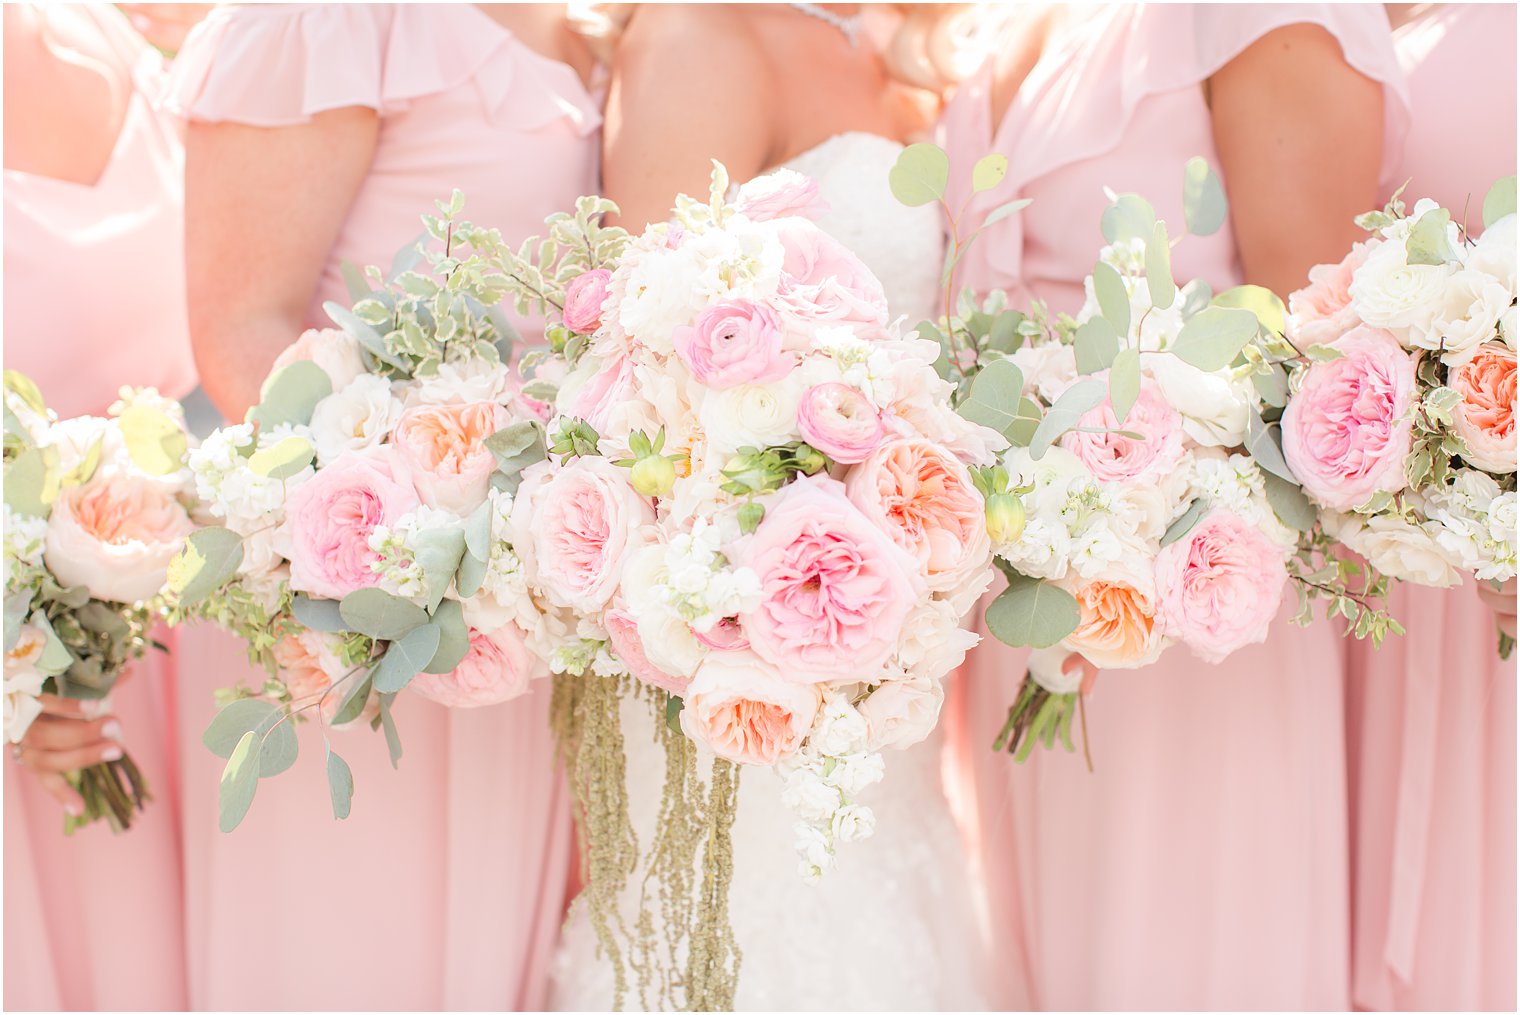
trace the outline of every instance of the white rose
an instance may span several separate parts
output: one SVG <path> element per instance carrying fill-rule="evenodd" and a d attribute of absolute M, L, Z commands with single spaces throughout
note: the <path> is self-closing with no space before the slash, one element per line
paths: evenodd
<path fill-rule="evenodd" d="M 874 690 L 858 707 L 869 728 L 869 746 L 872 751 L 890 748 L 907 748 L 925 740 L 937 723 L 944 699 L 944 691 L 941 681 L 922 678 L 887 681 Z"/>
<path fill-rule="evenodd" d="M 1498 328 L 1501 339 L 1512 350 L 1517 349 L 1517 308 L 1512 305 L 1499 317 Z"/>
<path fill-rule="evenodd" d="M 1443 291 L 1433 305 L 1434 314 L 1428 325 L 1411 327 L 1408 342 L 1412 347 L 1442 351 L 1441 360 L 1449 366 L 1457 366 L 1471 359 L 1479 346 L 1493 337 L 1501 316 L 1514 299 L 1505 286 L 1481 271 L 1462 269 L 1451 274 Z"/>
<path fill-rule="evenodd" d="M 1399 331 L 1414 329 L 1422 332 L 1429 327 L 1453 269 L 1448 265 L 1408 265 L 1404 243 L 1390 239 L 1376 247 L 1356 272 L 1348 289 L 1354 309 L 1363 322 L 1375 327 Z"/>
<path fill-rule="evenodd" d="M 1028 663 L 1028 677 L 1041 687 L 1053 694 L 1068 694 L 1079 691 L 1084 674 L 1082 666 L 1073 666 L 1069 674 L 1062 666 L 1071 653 L 1067 648 L 1056 646 L 1043 649 L 1036 649 L 1031 652 Z"/>
<path fill-rule="evenodd" d="M 1512 295 L 1516 293 L 1517 285 L 1517 256 L 1516 228 L 1516 215 L 1512 213 L 1495 222 L 1484 230 L 1467 259 L 1467 266 L 1485 273 L 1497 280 Z"/>
<path fill-rule="evenodd" d="M 744 446 L 763 448 L 787 443 L 800 437 L 797 416 L 802 390 L 796 382 L 789 378 L 773 384 L 744 384 L 708 392 L 702 402 L 699 417 L 711 451 L 731 453 Z"/>
<path fill-rule="evenodd" d="M 1355 515 L 1326 516 L 1326 530 L 1354 551 L 1363 555 L 1375 568 L 1391 577 L 1433 587 L 1450 587 L 1461 582 L 1460 564 L 1432 533 L 1397 516 L 1380 515 L 1367 520 Z"/>
<path fill-rule="evenodd" d="M 326 466 L 346 452 L 360 451 L 381 443 L 395 426 L 403 410 L 402 403 L 393 396 L 389 382 L 377 375 L 361 374 L 341 390 L 319 402 L 313 412 L 310 427 L 319 465 Z"/>
<path fill-rule="evenodd" d="M 277 357 L 271 370 L 270 377 L 288 364 L 303 360 L 313 362 L 328 374 L 333 391 L 340 390 L 365 371 L 360 345 L 356 339 L 341 330 L 328 329 L 310 329 L 302 333 L 297 340 Z"/>
<path fill-rule="evenodd" d="M 1234 447 L 1242 444 L 1245 438 L 1251 393 L 1249 380 L 1235 381 L 1230 378 L 1228 368 L 1213 372 L 1205 372 L 1172 355 L 1148 356 L 1148 370 L 1167 402 L 1182 415 L 1184 432 L 1197 443 L 1205 446 Z"/>
<path fill-rule="evenodd" d="M 897 661 L 911 677 L 938 680 L 961 664 L 966 654 L 979 640 L 975 633 L 961 628 L 960 620 L 965 611 L 959 610 L 953 602 L 942 600 L 931 600 L 921 604 L 910 613 L 900 632 L 897 654 Z M 987 581 L 975 583 L 980 591 L 984 591 L 992 576 L 986 572 Z"/>

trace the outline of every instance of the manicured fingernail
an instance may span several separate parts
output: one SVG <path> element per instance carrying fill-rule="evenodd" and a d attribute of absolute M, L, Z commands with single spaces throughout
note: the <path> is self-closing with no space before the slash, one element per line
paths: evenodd
<path fill-rule="evenodd" d="M 113 719 L 108 721 L 102 726 L 101 733 L 103 737 L 120 742 L 123 742 L 123 733 L 121 725 L 119 721 Z"/>
<path fill-rule="evenodd" d="M 67 813 L 71 816 L 76 818 L 82 816 L 82 807 L 76 802 L 71 801 L 64 804 Z"/>
<path fill-rule="evenodd" d="M 109 696 L 94 700 L 86 700 L 82 702 L 80 708 L 81 714 L 92 718 L 110 714 L 112 706 Z"/>
<path fill-rule="evenodd" d="M 101 760 L 108 762 L 118 760 L 123 757 L 123 751 L 121 747 L 117 745 L 107 745 L 101 752 Z"/>

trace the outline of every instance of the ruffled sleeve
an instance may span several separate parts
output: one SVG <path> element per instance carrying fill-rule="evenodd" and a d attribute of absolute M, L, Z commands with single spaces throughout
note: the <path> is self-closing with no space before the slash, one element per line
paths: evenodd
<path fill-rule="evenodd" d="M 417 99 L 463 87 L 473 88 L 489 116 L 529 131 L 565 117 L 584 137 L 601 125 L 598 109 L 572 68 L 538 54 L 470 4 L 281 4 L 219 7 L 194 29 L 174 62 L 168 105 L 182 118 L 271 128 L 301 124 L 324 111 L 353 107 L 371 108 L 384 117 L 402 113 Z"/>

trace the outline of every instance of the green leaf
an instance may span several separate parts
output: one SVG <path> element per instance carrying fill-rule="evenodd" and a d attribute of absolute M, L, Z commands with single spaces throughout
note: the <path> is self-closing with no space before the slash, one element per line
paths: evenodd
<path fill-rule="evenodd" d="M 326 755 L 326 768 L 334 819 L 343 820 L 349 816 L 354 785 L 351 769 L 341 757 L 331 750 L 329 744 Z"/>
<path fill-rule="evenodd" d="M 190 606 L 200 602 L 224 586 L 236 573 L 244 557 L 243 537 L 225 527 L 207 527 L 192 532 L 185 545 L 171 561 L 167 570 L 167 587 L 177 596 L 181 606 Z"/>
<path fill-rule="evenodd" d="M 258 475 L 277 480 L 284 480 L 296 475 L 314 460 L 315 450 L 310 441 L 298 436 L 289 436 L 271 447 L 254 452 L 248 460 L 248 467 Z"/>
<path fill-rule="evenodd" d="M 4 389 L 17 395 L 31 410 L 39 415 L 45 415 L 47 410 L 45 401 L 38 387 L 30 377 L 19 371 L 6 368 L 3 372 Z"/>
<path fill-rule="evenodd" d="M 74 468 L 60 478 L 60 488 L 64 488 L 83 485 L 91 479 L 97 470 L 101 459 L 104 440 L 102 436 L 92 442 L 83 457 Z"/>
<path fill-rule="evenodd" d="M 1283 334 L 1286 329 L 1285 319 L 1286 311 L 1282 300 L 1270 290 L 1258 285 L 1240 285 L 1214 296 L 1212 303 L 1217 306 L 1237 308 L 1250 311 L 1256 316 L 1261 327 L 1274 334 Z"/>
<path fill-rule="evenodd" d="M 1091 374 L 1107 369 L 1119 352 L 1119 336 L 1113 323 L 1105 316 L 1091 318 L 1078 327 L 1074 340 L 1074 350 L 1076 367 L 1079 374 Z"/>
<path fill-rule="evenodd" d="M 511 425 L 485 439 L 485 446 L 496 456 L 498 470 L 510 475 L 546 458 L 542 427 L 534 421 L 521 421 Z"/>
<path fill-rule="evenodd" d="M 343 257 L 340 261 L 340 273 L 345 283 L 349 298 L 351 303 L 356 303 L 373 295 L 369 283 L 365 280 L 363 271 L 353 262 Z"/>
<path fill-rule="evenodd" d="M 441 628 L 425 623 L 392 642 L 376 668 L 373 679 L 375 689 L 382 694 L 394 693 L 403 689 L 436 656 L 441 640 Z"/>
<path fill-rule="evenodd" d="M 245 733 L 253 732 L 261 742 L 259 770 L 261 777 L 270 777 L 284 772 L 294 764 L 298 754 L 298 738 L 290 721 L 281 721 L 285 712 L 278 706 L 258 698 L 247 698 L 234 701 L 219 711 L 202 736 L 202 743 L 219 757 L 229 758 Z"/>
<path fill-rule="evenodd" d="M 330 722 L 332 726 L 340 726 L 356 721 L 362 714 L 367 704 L 372 689 L 373 673 L 365 675 L 363 679 L 356 682 L 343 699 Z"/>
<path fill-rule="evenodd" d="M 1259 325 L 1256 316 L 1249 311 L 1236 308 L 1211 306 L 1200 311 L 1184 324 L 1167 350 L 1189 364 L 1203 370 L 1212 372 L 1230 365 L 1248 341 L 1257 334 Z"/>
<path fill-rule="evenodd" d="M 1033 203 L 1033 198 L 1018 198 L 1005 203 L 992 210 L 983 218 L 981 226 L 978 231 L 986 228 L 1019 211 Z"/>
<path fill-rule="evenodd" d="M 314 362 L 302 360 L 290 363 L 276 371 L 263 385 L 260 403 L 249 410 L 248 419 L 266 430 L 282 424 L 309 425 L 315 406 L 324 398 L 332 394 L 331 380 L 326 372 Z"/>
<path fill-rule="evenodd" d="M 924 143 L 909 145 L 902 151 L 889 173 L 888 180 L 891 191 L 900 203 L 912 208 L 942 200 L 948 183 L 949 161 L 945 151 L 936 145 Z"/>
<path fill-rule="evenodd" d="M 159 410 L 143 405 L 130 405 L 119 415 L 118 424 L 127 450 L 134 464 L 145 473 L 157 476 L 168 475 L 180 470 L 188 447 L 186 434 L 177 422 Z"/>
<path fill-rule="evenodd" d="M 222 832 L 229 833 L 239 825 L 252 803 L 259 779 L 259 753 L 256 749 L 257 735 L 251 731 L 242 735 L 230 755 L 221 777 L 218 796 L 219 808 L 219 827 Z"/>
<path fill-rule="evenodd" d="M 392 712 L 392 705 L 395 694 L 381 694 L 380 699 L 380 715 L 391 763 L 394 769 L 399 767 L 399 761 L 403 755 L 402 746 Z"/>
<path fill-rule="evenodd" d="M 680 715 L 684 708 L 684 699 L 674 694 L 669 694 L 666 699 L 664 712 L 667 727 L 677 734 L 684 735 L 680 722 Z"/>
<path fill-rule="evenodd" d="M 1265 495 L 1274 512 L 1282 523 L 1301 532 L 1309 532 L 1317 521 L 1317 511 L 1301 487 L 1280 477 L 1264 471 Z"/>
<path fill-rule="evenodd" d="M 1442 208 L 1437 208 L 1426 212 L 1411 228 L 1406 242 L 1407 262 L 1411 265 L 1443 265 L 1457 258 L 1456 252 L 1452 247 L 1448 230 L 1452 220 L 1449 210 Z"/>
<path fill-rule="evenodd" d="M 1119 335 L 1128 335 L 1131 321 L 1131 306 L 1126 287 L 1118 271 L 1110 264 L 1101 261 L 1094 265 L 1093 274 L 1094 292 L 1102 314 Z"/>
<path fill-rule="evenodd" d="M 402 598 L 378 588 L 371 587 L 357 590 L 346 595 L 340 603 L 340 615 L 350 629 L 380 640 L 389 641 L 398 639 L 428 623 L 428 615 L 421 607 Z"/>
<path fill-rule="evenodd" d="M 978 161 L 973 168 L 972 177 L 973 190 L 978 193 L 990 190 L 1000 185 L 1008 172 L 1008 159 L 1000 154 L 994 153 L 985 156 Z"/>
<path fill-rule="evenodd" d="M 1254 405 L 1248 405 L 1248 428 L 1245 440 L 1245 447 L 1255 462 L 1264 472 L 1273 474 L 1297 486 L 1298 481 L 1287 464 L 1282 452 L 1279 425 L 1265 423 Z"/>
<path fill-rule="evenodd" d="M 1083 415 L 1101 403 L 1107 394 L 1107 384 L 1093 377 L 1078 381 L 1061 394 L 1045 414 L 1035 431 L 1029 445 L 1031 456 L 1037 460 L 1041 458 L 1055 440 L 1078 423 Z"/>
<path fill-rule="evenodd" d="M 426 528 L 415 537 L 415 557 L 417 565 L 422 569 L 426 599 L 425 608 L 430 612 L 437 609 L 452 581 L 465 553 L 465 532 L 461 527 Z"/>
<path fill-rule="evenodd" d="M 985 620 L 988 630 L 1001 641 L 1012 646 L 1028 645 L 1037 648 L 1046 648 L 1056 644 L 1074 631 L 1080 622 L 1080 609 L 1076 600 L 1071 594 L 1050 583 L 1015 572 L 1009 577 L 1008 586 L 986 609 Z"/>
<path fill-rule="evenodd" d="M 327 633 L 347 632 L 349 629 L 342 617 L 339 602 L 331 599 L 313 599 L 305 593 L 297 593 L 292 597 L 291 612 L 298 623 L 311 630 Z"/>
<path fill-rule="evenodd" d="M 1254 387 L 1264 403 L 1275 408 L 1282 408 L 1287 405 L 1289 390 L 1287 373 L 1281 364 L 1273 363 L 1267 373 L 1256 373 L 1251 376 Z"/>
<path fill-rule="evenodd" d="M 1134 348 L 1126 348 L 1117 355 L 1111 367 L 1108 380 L 1109 388 L 1109 397 L 1115 417 L 1119 424 L 1124 423 L 1140 392 L 1141 378 L 1139 351 Z"/>
<path fill-rule="evenodd" d="M 1152 236 L 1157 219 L 1154 210 L 1148 201 L 1135 194 L 1124 194 L 1113 197 L 1112 202 L 1102 215 L 1101 230 L 1107 242 L 1111 244 L 1124 240 L 1139 239 L 1147 242 Z"/>
<path fill-rule="evenodd" d="M 469 629 L 464 619 L 461 602 L 447 598 L 440 604 L 429 624 L 439 630 L 439 641 L 438 648 L 429 662 L 423 669 L 429 674 L 446 674 L 452 672 L 466 657 L 470 649 Z"/>
<path fill-rule="evenodd" d="M 1169 240 L 1165 223 L 1158 221 L 1154 227 L 1152 235 L 1146 243 L 1144 259 L 1147 284 L 1152 305 L 1158 309 L 1164 310 L 1171 307 L 1176 298 L 1176 288 L 1172 273 Z"/>
<path fill-rule="evenodd" d="M 1014 447 L 1028 447 L 1043 417 L 1042 408 L 1038 402 L 1028 397 L 1020 398 L 1017 420 L 1005 434 Z"/>
<path fill-rule="evenodd" d="M 1024 381 L 1022 371 L 1010 359 L 994 359 L 979 370 L 974 377 L 966 398 L 956 410 L 963 418 L 993 429 L 1006 436 L 1009 429 L 1015 424 Z"/>
<path fill-rule="evenodd" d="M 1482 219 L 1485 229 L 1503 217 L 1516 213 L 1517 205 L 1517 187 L 1516 176 L 1510 175 L 1497 181 L 1489 191 L 1484 199 L 1482 211 Z"/>
<path fill-rule="evenodd" d="M 1186 536 L 1210 508 L 1210 504 L 1201 497 L 1194 500 L 1185 512 L 1168 526 L 1160 541 L 1160 545 L 1164 547 Z"/>
<path fill-rule="evenodd" d="M 985 344 L 987 350 L 1011 355 L 1021 347 L 1024 339 L 1018 328 L 1026 318 L 1022 312 L 1015 310 L 1004 310 L 994 317 L 988 332 Z"/>
<path fill-rule="evenodd" d="M 323 304 L 324 313 L 345 332 L 357 340 L 370 353 L 378 360 L 392 367 L 401 368 L 404 364 L 387 348 L 384 336 L 372 325 L 361 318 L 349 308 L 333 301 L 328 301 Z"/>
<path fill-rule="evenodd" d="M 4 601 L 4 650 L 8 652 L 15 648 L 19 640 L 20 626 L 30 610 L 31 604 L 31 594 L 24 590 L 7 591 Z"/>
<path fill-rule="evenodd" d="M 46 517 L 59 492 L 58 453 L 56 447 L 26 447 L 4 469 L 4 503 L 19 514 L 32 517 Z"/>
<path fill-rule="evenodd" d="M 31 624 L 42 632 L 45 639 L 42 651 L 35 664 L 38 671 L 49 676 L 57 676 L 67 671 L 77 660 L 56 633 L 46 614 L 39 610 L 34 612 L 31 618 Z"/>
<path fill-rule="evenodd" d="M 1228 217 L 1228 203 L 1220 180 L 1206 161 L 1200 157 L 1194 157 L 1186 164 L 1184 178 L 1184 214 L 1188 231 L 1195 236 L 1211 235 L 1220 229 Z"/>

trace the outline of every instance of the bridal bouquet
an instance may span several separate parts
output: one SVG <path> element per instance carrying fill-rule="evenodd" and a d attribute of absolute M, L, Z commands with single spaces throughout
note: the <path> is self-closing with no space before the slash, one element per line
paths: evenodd
<path fill-rule="evenodd" d="M 171 561 L 191 529 L 191 485 L 182 464 L 188 443 L 181 407 L 150 389 L 124 389 L 106 418 L 87 416 L 61 420 L 49 412 L 34 382 L 9 369 L 4 374 L 5 736 L 16 744 L 42 710 L 39 694 L 94 701 L 107 695 L 128 665 L 145 654 L 161 612 L 160 596 Z M 142 774 L 128 755 L 69 775 L 86 808 L 80 817 L 66 817 L 66 831 L 103 818 L 117 831 L 125 830 L 149 798 Z"/>
<path fill-rule="evenodd" d="M 1465 573 L 1500 584 L 1516 575 L 1516 291 L 1515 178 L 1496 183 L 1483 206 L 1484 232 L 1475 242 L 1435 203 L 1421 199 L 1409 213 L 1397 195 L 1386 208 L 1358 220 L 1371 234 L 1340 263 L 1313 268 L 1308 286 L 1290 296 L 1286 332 L 1271 349 L 1289 371 L 1291 393 L 1282 417 L 1283 451 L 1333 535 L 1391 577 L 1432 586 L 1455 586 Z M 1501 653 L 1507 656 L 1514 645 L 1501 635 Z"/>
<path fill-rule="evenodd" d="M 394 765 L 402 754 L 391 703 L 403 689 L 450 707 L 485 706 L 525 694 L 557 638 L 556 619 L 533 597 L 508 534 L 519 468 L 543 455 L 541 431 L 532 408 L 518 396 L 506 349 L 513 333 L 500 308 L 500 292 L 464 254 L 472 239 L 485 243 L 490 234 L 456 218 L 463 201 L 458 194 L 440 217 L 424 218 L 438 249 L 426 250 L 430 272 L 401 263 L 392 280 L 372 291 L 360 282 L 353 309 L 330 303 L 327 311 L 344 330 L 309 330 L 279 358 L 246 422 L 213 432 L 189 458 L 190 471 L 211 524 L 193 533 L 171 576 L 180 614 L 209 618 L 243 638 L 271 675 L 262 688 L 236 688 L 203 737 L 208 748 L 229 760 L 221 783 L 221 828 L 236 828 L 251 803 L 259 780 L 290 768 L 298 753 L 293 721 L 311 718 L 327 732 L 366 721 L 385 732 Z M 350 769 L 328 742 L 326 761 L 335 818 L 349 814 L 353 785 Z"/>

